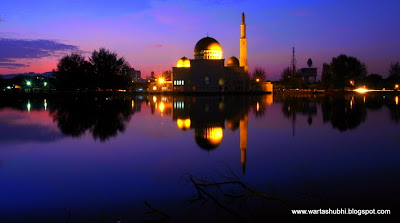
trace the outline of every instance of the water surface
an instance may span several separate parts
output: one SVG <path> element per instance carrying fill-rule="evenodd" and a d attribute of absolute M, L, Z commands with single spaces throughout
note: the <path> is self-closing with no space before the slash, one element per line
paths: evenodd
<path fill-rule="evenodd" d="M 143 201 L 168 214 L 173 221 L 216 220 L 235 218 L 210 200 L 202 206 L 195 202 L 190 202 L 197 194 L 193 184 L 187 182 L 189 174 L 212 181 L 226 181 L 226 176 L 232 173 L 256 190 L 282 199 L 289 203 L 272 200 L 255 199 L 235 201 L 243 203 L 252 210 L 227 202 L 218 195 L 221 203 L 232 209 L 247 221 L 274 213 L 289 214 L 290 208 L 337 208 L 396 209 L 393 203 L 399 200 L 400 151 L 399 147 L 400 113 L 399 96 L 395 94 L 295 95 L 280 95 L 244 96 L 131 96 L 123 98 L 105 97 L 91 97 L 24 99 L 12 99 L 2 100 L 0 110 L 0 222 L 73 222 L 142 222 L 146 220 L 163 219 L 160 215 L 146 213 L 150 210 Z"/>

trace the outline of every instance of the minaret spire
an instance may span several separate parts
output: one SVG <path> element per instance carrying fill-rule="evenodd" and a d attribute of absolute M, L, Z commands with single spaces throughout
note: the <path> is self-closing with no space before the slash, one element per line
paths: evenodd
<path fill-rule="evenodd" d="M 248 72 L 247 57 L 247 43 L 246 32 L 245 15 L 243 11 L 242 16 L 242 22 L 240 26 L 241 28 L 240 48 L 240 66 L 243 67 L 245 72 Z"/>

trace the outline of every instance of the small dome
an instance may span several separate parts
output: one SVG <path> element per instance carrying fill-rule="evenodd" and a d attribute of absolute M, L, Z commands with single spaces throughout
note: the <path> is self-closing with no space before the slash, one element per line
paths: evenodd
<path fill-rule="evenodd" d="M 222 140 L 223 136 L 223 131 L 221 127 L 213 127 L 209 128 L 204 128 L 196 129 L 195 132 L 195 140 L 198 146 L 204 149 L 209 151 L 214 149 L 219 146 Z"/>
<path fill-rule="evenodd" d="M 208 60 L 217 59 L 222 59 L 222 48 L 218 41 L 213 38 L 209 37 L 205 37 L 198 41 L 194 49 L 194 55 L 195 59 L 210 59 Z"/>
<path fill-rule="evenodd" d="M 239 66 L 239 60 L 235 57 L 233 56 L 229 58 L 227 62 L 227 65 L 228 67 Z"/>
<path fill-rule="evenodd" d="M 178 60 L 177 65 L 178 69 L 180 67 L 190 67 L 190 60 L 188 58 L 184 57 L 182 57 L 182 58 Z"/>
<path fill-rule="evenodd" d="M 190 129 L 191 124 L 191 120 L 189 118 L 185 119 L 179 119 L 178 117 L 177 121 L 177 125 L 179 129 L 184 130 Z"/>

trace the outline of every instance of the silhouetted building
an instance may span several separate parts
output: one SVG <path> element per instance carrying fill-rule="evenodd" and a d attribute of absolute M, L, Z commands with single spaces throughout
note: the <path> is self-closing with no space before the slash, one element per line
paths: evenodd
<path fill-rule="evenodd" d="M 131 71 L 132 82 L 133 82 L 137 83 L 141 81 L 141 71 L 137 70 L 136 70 L 133 68 L 131 68 L 130 73 Z"/>
<path fill-rule="evenodd" d="M 316 82 L 317 74 L 317 68 L 302 68 L 298 70 L 298 72 L 302 78 L 305 83 L 314 83 Z"/>

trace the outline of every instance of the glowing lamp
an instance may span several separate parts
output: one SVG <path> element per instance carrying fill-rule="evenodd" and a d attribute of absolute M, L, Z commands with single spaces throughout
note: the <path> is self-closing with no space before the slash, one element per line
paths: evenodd
<path fill-rule="evenodd" d="M 26 82 L 27 86 L 31 86 L 31 81 L 28 81 Z"/>
<path fill-rule="evenodd" d="M 158 82 L 159 84 L 163 84 L 165 81 L 165 79 L 161 77 L 162 78 L 158 78 Z"/>
<path fill-rule="evenodd" d="M 356 89 L 353 91 L 360 93 L 365 93 L 369 91 L 369 90 L 364 87 L 361 87 Z"/>

